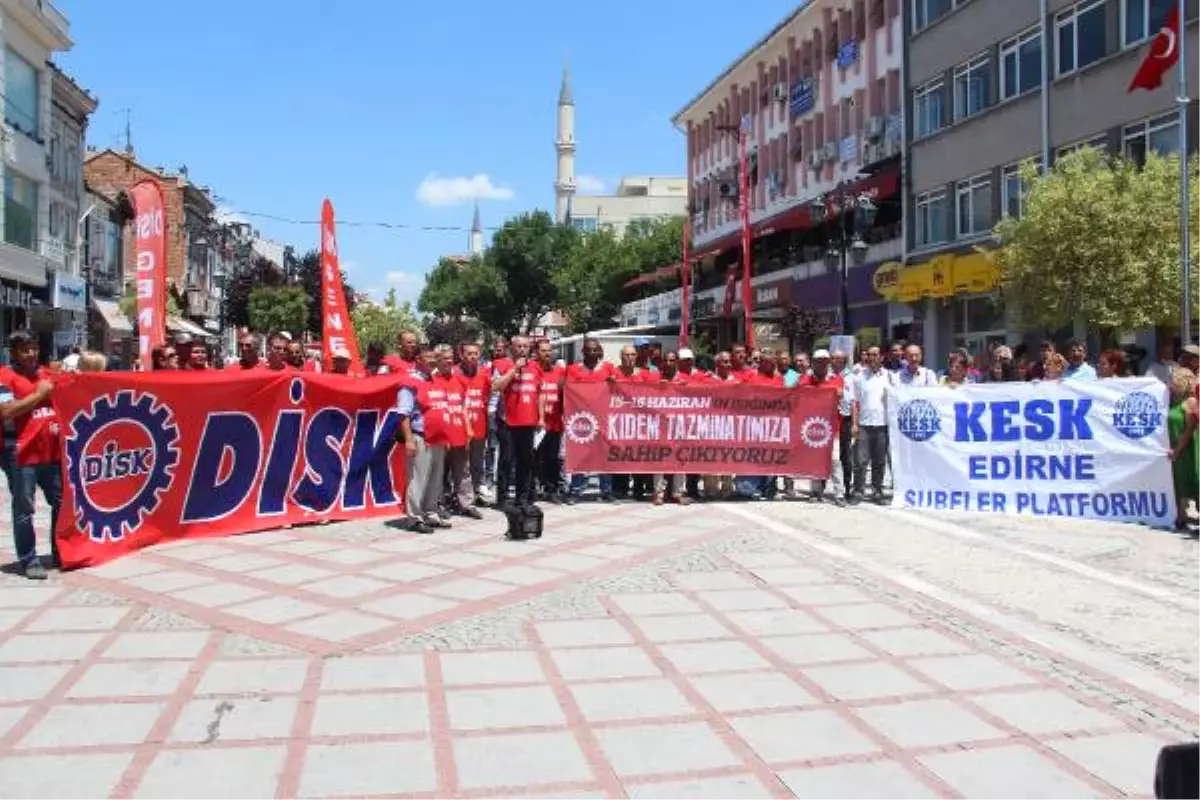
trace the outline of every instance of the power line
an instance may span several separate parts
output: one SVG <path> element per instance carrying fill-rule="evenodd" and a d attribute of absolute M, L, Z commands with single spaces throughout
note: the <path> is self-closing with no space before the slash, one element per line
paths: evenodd
<path fill-rule="evenodd" d="M 344 220 L 336 218 L 337 227 L 372 227 L 399 231 L 403 230 L 437 232 L 470 232 L 471 228 L 467 226 L 445 225 L 437 226 L 400 223 Z M 286 224 L 320 226 L 320 220 L 297 219 L 264 212 L 247 211 L 230 207 L 227 211 L 228 216 L 242 216 L 269 220 Z M 499 230 L 501 226 L 482 226 L 486 230 Z"/>

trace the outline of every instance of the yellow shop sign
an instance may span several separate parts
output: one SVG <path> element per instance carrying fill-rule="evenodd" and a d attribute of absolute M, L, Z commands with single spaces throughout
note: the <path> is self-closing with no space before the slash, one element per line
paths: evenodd
<path fill-rule="evenodd" d="M 960 294 L 977 294 L 992 291 L 999 283 L 999 269 L 984 253 L 974 253 L 965 255 L 944 254 L 936 256 L 924 263 L 907 267 L 893 261 L 880 265 L 873 276 L 873 283 L 876 293 L 889 301 L 910 303 L 925 298 L 948 298 Z"/>

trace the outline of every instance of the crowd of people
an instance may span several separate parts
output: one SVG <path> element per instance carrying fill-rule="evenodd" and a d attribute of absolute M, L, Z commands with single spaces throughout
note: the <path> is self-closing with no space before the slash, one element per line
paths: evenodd
<path fill-rule="evenodd" d="M 448 526 L 453 515 L 479 519 L 481 507 L 517 508 L 538 502 L 576 503 L 594 478 L 602 501 L 645 500 L 658 504 L 733 499 L 801 499 L 833 503 L 884 502 L 888 464 L 888 391 L 897 385 L 955 387 L 971 383 L 1022 380 L 1098 380 L 1129 375 L 1129 363 L 1120 350 L 1104 351 L 1092 367 L 1084 344 L 1071 341 L 1061 354 L 1053 344 L 1042 345 L 1040 360 L 1032 364 L 1004 346 L 993 348 L 982 365 L 960 350 L 951 354 L 941 374 L 925 366 L 920 346 L 897 341 L 885 350 L 873 345 L 856 354 L 818 349 L 811 353 L 734 346 L 711 357 L 698 358 L 689 348 L 665 351 L 644 337 L 621 349 L 618 364 L 608 362 L 598 339 L 585 339 L 580 361 L 567 365 L 557 358 L 549 340 L 495 338 L 486 357 L 478 343 L 426 345 L 412 332 L 404 332 L 393 355 L 381 344 L 368 345 L 364 366 L 368 375 L 401 375 L 397 401 L 407 477 L 404 527 L 423 534 Z M 564 475 L 563 392 L 566 383 L 599 381 L 832 387 L 839 393 L 839 428 L 830 480 L 806 481 L 793 476 L 755 477 L 699 475 Z M 30 579 L 45 580 L 47 567 L 38 554 L 33 519 L 39 489 L 55 526 L 62 497 L 60 430 L 52 402 L 56 372 L 112 370 L 112 359 L 98 353 L 74 351 L 60 364 L 45 364 L 36 336 L 20 330 L 9 337 L 10 364 L 0 368 L 0 462 L 12 499 L 14 541 L 19 569 Z M 1190 344 L 1177 353 L 1165 346 L 1147 372 L 1168 386 L 1171 405 L 1167 418 L 1178 508 L 1177 526 L 1189 524 L 1190 503 L 1200 499 L 1200 438 L 1198 428 L 1200 350 Z M 237 359 L 227 364 L 212 364 L 206 347 L 184 335 L 152 351 L 151 365 L 157 371 L 218 369 L 319 372 L 322 366 L 308 355 L 303 344 L 281 331 L 267 337 L 264 358 L 258 336 L 244 330 L 239 337 Z M 351 355 L 342 349 L 331 353 L 330 374 L 350 375 Z M 58 566 L 52 535 L 50 566 Z"/>

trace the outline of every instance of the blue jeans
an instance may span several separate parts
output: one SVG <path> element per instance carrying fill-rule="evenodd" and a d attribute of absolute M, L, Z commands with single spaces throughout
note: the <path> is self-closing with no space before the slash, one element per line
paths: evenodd
<path fill-rule="evenodd" d="M 570 494 L 576 496 L 580 496 L 589 483 L 590 475 L 582 474 L 572 474 L 570 481 Z M 611 495 L 613 488 L 613 476 L 610 474 L 598 474 L 600 494 L 603 496 Z"/>
<path fill-rule="evenodd" d="M 14 541 L 17 557 L 22 566 L 28 566 L 37 560 L 37 545 L 33 522 L 37 490 L 39 486 L 51 513 L 51 526 L 50 535 L 52 556 L 57 557 L 57 548 L 54 535 L 62 496 L 61 467 L 58 463 L 52 464 L 13 467 L 10 485 L 12 492 Z"/>

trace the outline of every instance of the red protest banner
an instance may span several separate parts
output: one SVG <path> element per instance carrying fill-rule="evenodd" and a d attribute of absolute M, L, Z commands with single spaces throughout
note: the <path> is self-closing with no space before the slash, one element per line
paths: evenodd
<path fill-rule="evenodd" d="M 139 360 L 144 371 L 152 368 L 151 351 L 164 343 L 166 339 L 166 260 L 165 207 L 161 186 L 155 180 L 144 180 L 133 186 L 130 195 L 136 215 L 134 227 L 135 235 L 135 290 L 137 321 L 139 340 Z"/>
<path fill-rule="evenodd" d="M 779 475 L 825 479 L 830 477 L 833 443 L 837 433 L 837 391 L 813 388 L 788 389 L 737 385 L 673 385 L 622 383 L 567 383 L 565 389 L 565 426 L 567 471 L 575 473 L 649 473 L 730 474 L 745 476 Z"/>
<path fill-rule="evenodd" d="M 64 569 L 95 565 L 158 542 L 182 538 L 224 536 L 319 520 L 339 520 L 402 513 L 404 470 L 403 449 L 394 443 L 399 417 L 393 409 L 399 380 L 387 376 L 357 380 L 344 376 L 262 371 L 231 373 L 210 372 L 84 373 L 68 376 L 56 384 L 52 397 L 62 429 L 63 498 L 56 534 Z"/>
<path fill-rule="evenodd" d="M 334 354 L 344 350 L 349 357 L 350 364 L 349 371 L 352 376 L 364 375 L 357 341 L 348 311 L 342 279 L 336 240 L 334 212 L 331 202 L 325 198 L 322 209 L 321 254 L 321 307 L 322 311 L 323 361 L 324 370 L 332 373 Z"/>

